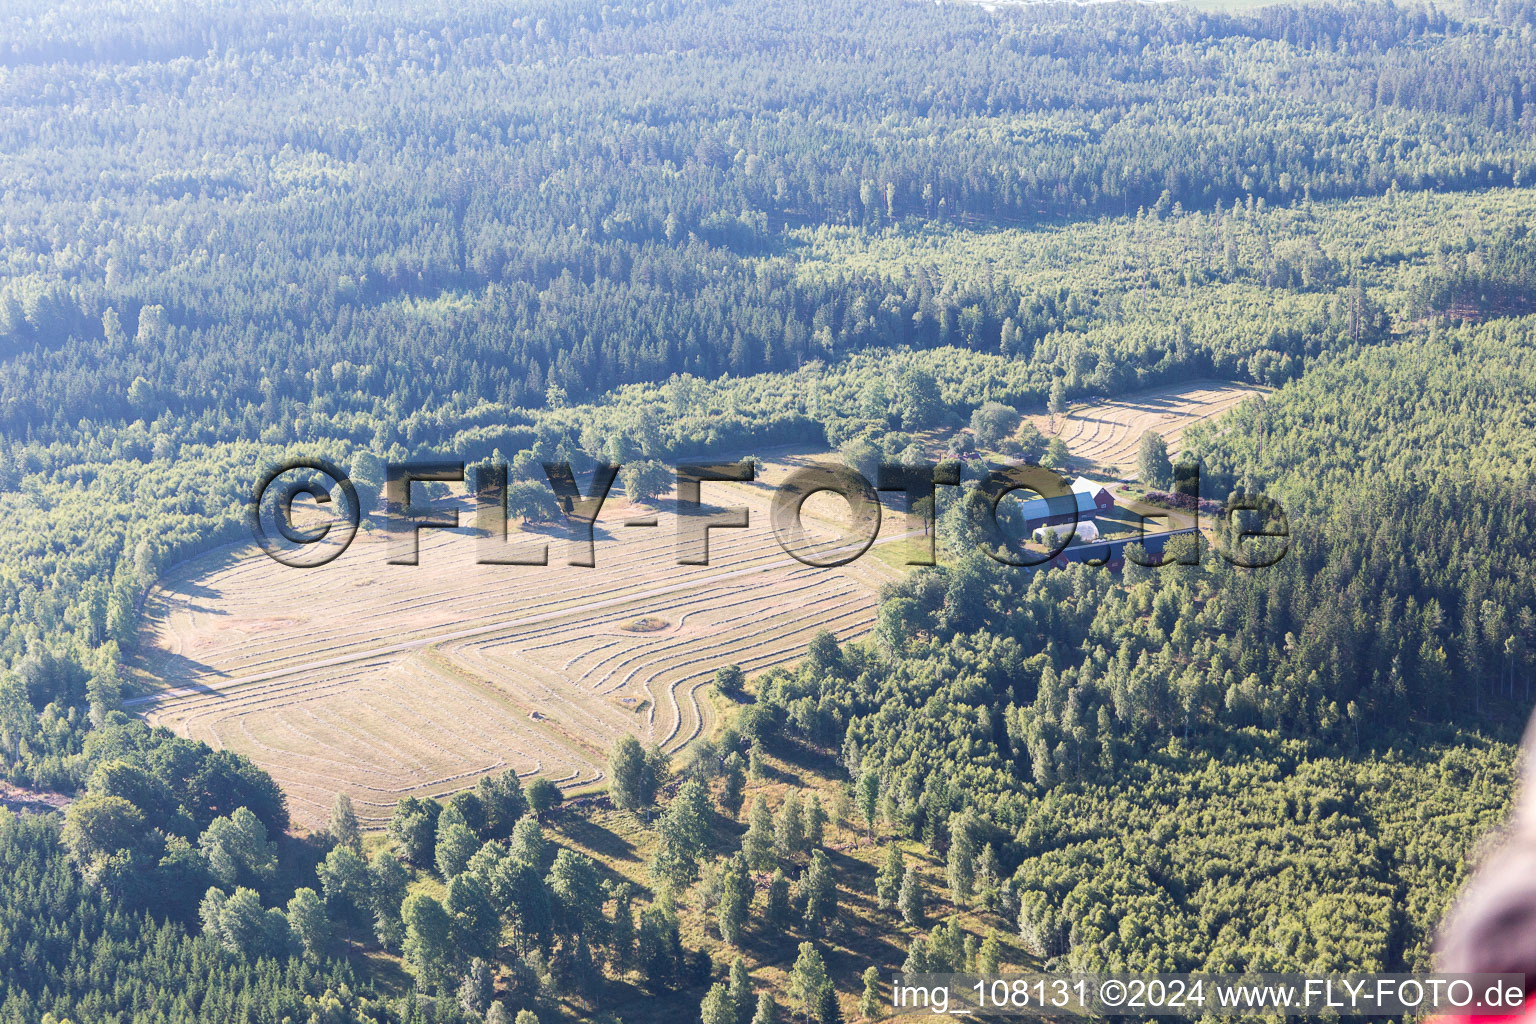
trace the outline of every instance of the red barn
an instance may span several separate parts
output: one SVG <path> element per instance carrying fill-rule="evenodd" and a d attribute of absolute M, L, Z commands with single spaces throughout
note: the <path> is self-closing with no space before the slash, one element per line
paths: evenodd
<path fill-rule="evenodd" d="M 1079 478 L 1073 484 L 1070 493 L 1057 498 L 1053 504 L 1043 497 L 1020 502 L 1020 512 L 1030 530 L 1042 526 L 1060 525 L 1068 522 L 1090 520 L 1098 514 L 1112 510 L 1115 502 L 1106 485 L 1084 478 Z"/>
<path fill-rule="evenodd" d="M 1090 497 L 1097 512 L 1107 512 L 1114 508 L 1115 502 L 1106 485 L 1085 477 L 1080 477 L 1072 484 L 1072 490 L 1077 493 L 1086 494 Z"/>

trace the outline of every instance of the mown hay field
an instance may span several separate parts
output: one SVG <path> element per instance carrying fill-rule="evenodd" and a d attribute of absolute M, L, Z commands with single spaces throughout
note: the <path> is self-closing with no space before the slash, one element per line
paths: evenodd
<path fill-rule="evenodd" d="M 838 568 L 810 568 L 781 551 L 769 527 L 768 501 L 787 464 L 769 463 L 756 484 L 704 484 L 706 504 L 748 506 L 750 527 L 710 531 L 709 566 L 678 565 L 675 503 L 669 495 L 652 506 L 630 506 L 616 486 L 597 523 L 594 568 L 570 566 L 563 531 L 511 531 L 509 545 L 549 544 L 549 566 L 477 565 L 477 538 L 468 531 L 423 530 L 418 566 L 390 565 L 383 532 L 364 530 L 339 559 L 318 569 L 287 569 L 250 546 L 223 549 L 171 568 L 147 598 L 144 652 L 134 668 L 149 692 L 129 703 L 152 722 L 253 758 L 283 786 L 298 825 L 321 825 L 337 792 L 348 792 L 365 827 L 382 827 L 397 801 L 406 795 L 444 796 L 473 785 L 480 776 L 511 767 L 523 776 L 544 775 L 571 792 L 601 782 L 609 746 L 626 731 L 675 753 L 710 728 L 712 711 L 703 691 L 719 667 L 734 663 L 749 673 L 795 660 L 820 628 L 845 642 L 865 635 L 873 626 L 877 589 L 897 571 L 870 554 Z M 831 537 L 841 500 L 825 494 L 807 503 L 809 529 L 824 540 Z M 887 512 L 878 543 L 902 542 L 903 518 Z M 472 522 L 466 497 L 458 500 L 461 524 Z M 624 523 L 655 516 L 656 527 L 630 528 Z"/>
<path fill-rule="evenodd" d="M 1120 397 L 1075 405 L 1056 418 L 1054 435 L 1062 439 L 1072 456 L 1086 472 L 1124 478 L 1134 475 L 1140 441 L 1146 432 L 1155 431 L 1164 437 L 1171 456 L 1180 453 L 1183 433 L 1193 425 L 1220 416 L 1248 398 L 1266 393 L 1267 389 L 1236 383 L 1208 380 L 1198 380 L 1171 386 L 1148 390 Z M 1041 431 L 1052 437 L 1050 416 L 1040 415 L 1032 418 Z"/>

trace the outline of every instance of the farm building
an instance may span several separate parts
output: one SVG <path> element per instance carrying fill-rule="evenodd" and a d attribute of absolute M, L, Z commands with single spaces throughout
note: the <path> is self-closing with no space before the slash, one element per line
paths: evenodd
<path fill-rule="evenodd" d="M 1107 485 L 1098 482 L 1085 477 L 1079 477 L 1072 485 L 1072 492 L 1086 494 L 1093 500 L 1095 508 L 1098 512 L 1106 512 L 1113 509 L 1115 503 Z"/>
<path fill-rule="evenodd" d="M 1098 541 L 1101 535 L 1095 523 L 1091 520 L 1079 521 L 1074 530 L 1070 530 L 1073 540 L 1079 543 L 1092 543 Z M 1046 536 L 1049 533 L 1057 533 L 1056 527 L 1047 525 L 1035 528 L 1032 535 L 1033 540 L 1037 543 L 1047 544 Z M 1054 543 L 1049 545 L 1053 548 L 1061 544 L 1062 537 L 1059 532 Z M 1061 531 L 1065 533 L 1070 531 Z"/>
<path fill-rule="evenodd" d="M 1078 520 L 1091 519 L 1099 513 L 1113 510 L 1114 499 L 1105 485 L 1081 476 L 1072 485 L 1070 496 L 1072 504 L 1068 504 L 1068 495 L 1053 499 L 1037 498 L 1019 503 L 1019 512 L 1028 528 L 1057 525 Z"/>

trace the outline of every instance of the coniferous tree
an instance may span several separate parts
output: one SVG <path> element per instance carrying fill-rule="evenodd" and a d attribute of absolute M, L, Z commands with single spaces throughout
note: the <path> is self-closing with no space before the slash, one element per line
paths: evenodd
<path fill-rule="evenodd" d="M 802 889 L 805 908 L 804 918 L 807 929 L 813 932 L 821 932 L 837 915 L 836 883 L 833 874 L 830 860 L 824 851 L 816 849 L 802 879 Z"/>
<path fill-rule="evenodd" d="M 700 1006 L 700 1017 L 702 1024 L 736 1024 L 736 1009 L 727 984 L 722 982 L 717 982 L 707 992 Z"/>
<path fill-rule="evenodd" d="M 749 814 L 748 828 L 743 838 L 742 852 L 752 870 L 763 871 L 772 866 L 774 853 L 774 827 L 766 796 L 760 793 L 754 797 Z"/>
<path fill-rule="evenodd" d="M 866 1020 L 872 1020 L 879 1016 L 881 1008 L 881 1002 L 879 988 L 879 969 L 872 965 L 865 970 L 862 976 L 863 988 L 859 1003 L 859 1015 Z"/>
<path fill-rule="evenodd" d="M 897 907 L 905 923 L 912 927 L 922 927 L 926 920 L 924 887 L 916 865 L 907 866 L 901 885 L 897 903 Z"/>
<path fill-rule="evenodd" d="M 877 874 L 876 884 L 877 904 L 882 911 L 888 909 L 896 904 L 906 872 L 904 860 L 900 847 L 892 843 L 887 846 L 884 861 Z"/>
<path fill-rule="evenodd" d="M 494 992 L 494 981 L 490 968 L 484 959 L 477 957 L 472 960 L 459 985 L 458 998 L 460 1007 L 469 1018 L 480 1018 L 485 1016 L 489 1010 Z"/>
<path fill-rule="evenodd" d="M 730 945 L 739 945 L 747 920 L 752 891 L 744 857 L 739 854 L 728 863 L 722 876 L 717 917 L 721 938 Z"/>
<path fill-rule="evenodd" d="M 733 752 L 727 756 L 723 769 L 723 782 L 719 802 L 721 809 L 729 818 L 734 819 L 739 815 L 744 799 L 746 776 L 745 767 L 739 753 Z"/>
<path fill-rule="evenodd" d="M 542 827 L 536 818 L 529 814 L 520 819 L 513 828 L 509 848 L 509 855 L 516 861 L 537 871 L 542 871 L 547 855 L 548 844 L 543 835 Z"/>
<path fill-rule="evenodd" d="M 805 839 L 803 844 L 805 849 L 814 850 L 822 846 L 825 836 L 825 828 L 829 819 L 822 805 L 819 794 L 813 792 L 805 805 L 804 820 Z"/>
<path fill-rule="evenodd" d="M 776 868 L 770 881 L 764 916 L 765 925 L 771 930 L 781 930 L 789 924 L 791 907 L 790 902 L 790 883 L 781 868 Z"/>
<path fill-rule="evenodd" d="M 729 976 L 729 989 L 733 1005 L 736 1011 L 734 1024 L 749 1024 L 756 1001 L 753 992 L 753 984 L 744 958 L 738 955 L 732 961 Z"/>
<path fill-rule="evenodd" d="M 791 859 L 803 852 L 806 844 L 805 817 L 799 793 L 792 789 L 786 795 L 774 819 L 774 851 L 780 858 Z"/>
<path fill-rule="evenodd" d="M 819 1020 L 823 1009 L 824 994 L 832 988 L 822 955 L 811 942 L 800 942 L 798 949 L 798 955 L 791 969 L 787 985 L 787 994 L 803 1017 Z"/>
<path fill-rule="evenodd" d="M 877 817 L 880 792 L 880 778 L 874 770 L 866 769 L 860 774 L 856 787 L 858 808 L 865 825 L 866 836 L 873 836 Z"/>
<path fill-rule="evenodd" d="M 653 758 L 648 756 L 637 739 L 628 733 L 615 742 L 609 757 L 610 795 L 615 806 L 622 810 L 636 811 L 648 807 L 654 802 L 657 783 Z"/>

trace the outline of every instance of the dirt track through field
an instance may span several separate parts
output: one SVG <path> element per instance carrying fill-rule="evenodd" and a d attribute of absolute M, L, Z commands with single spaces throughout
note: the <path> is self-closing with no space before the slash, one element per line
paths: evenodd
<path fill-rule="evenodd" d="M 145 651 L 135 669 L 159 687 L 127 702 L 131 709 L 184 735 L 248 754 L 283 785 L 297 824 L 318 827 L 338 791 L 350 794 L 365 827 L 380 827 L 403 795 L 444 796 L 473 785 L 482 774 L 512 768 L 525 777 L 541 773 L 570 790 L 601 781 L 608 748 L 625 731 L 676 752 L 709 728 L 714 712 L 702 693 L 720 666 L 734 663 L 751 672 L 796 660 L 819 628 L 845 642 L 865 635 L 873 626 L 877 589 L 894 571 L 869 554 L 845 567 L 818 570 L 783 554 L 769 530 L 767 485 L 706 484 L 705 501 L 750 508 L 750 528 L 711 531 L 709 566 L 677 565 L 673 506 L 630 508 L 616 493 L 599 518 L 595 568 L 569 567 L 563 535 L 548 534 L 550 566 L 478 566 L 476 539 L 465 531 L 422 531 L 420 566 L 388 566 L 384 539 L 365 530 L 336 562 L 308 571 L 284 568 L 251 548 L 225 549 L 173 568 L 147 598 Z M 903 519 L 887 514 L 879 544 L 903 538 Z M 656 528 L 629 529 L 623 522 L 656 514 Z M 812 534 L 834 549 L 833 532 L 813 522 Z"/>

